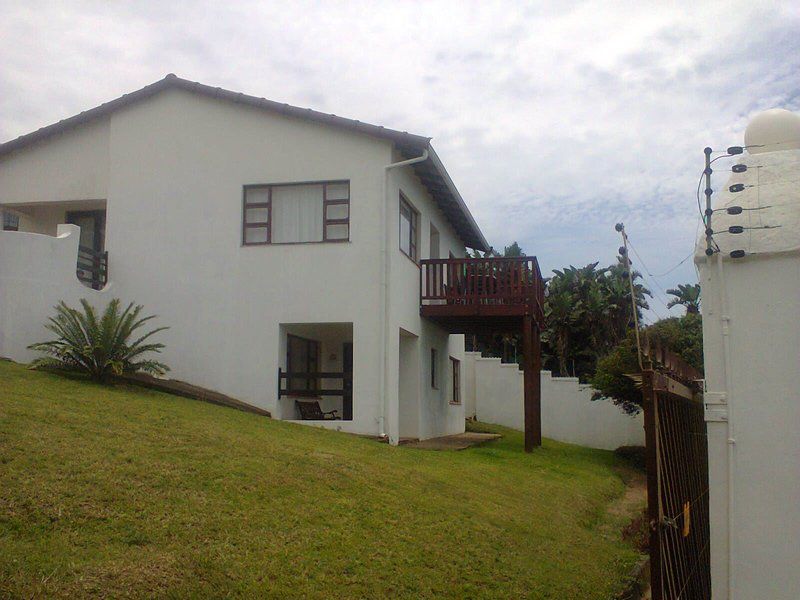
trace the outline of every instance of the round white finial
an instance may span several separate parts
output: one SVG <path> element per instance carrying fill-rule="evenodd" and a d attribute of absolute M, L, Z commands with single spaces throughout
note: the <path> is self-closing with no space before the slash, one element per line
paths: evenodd
<path fill-rule="evenodd" d="M 765 111 L 756 115 L 747 126 L 744 137 L 744 141 L 750 154 L 754 154 L 784 150 L 800 149 L 800 115 L 791 111 L 776 108 Z"/>

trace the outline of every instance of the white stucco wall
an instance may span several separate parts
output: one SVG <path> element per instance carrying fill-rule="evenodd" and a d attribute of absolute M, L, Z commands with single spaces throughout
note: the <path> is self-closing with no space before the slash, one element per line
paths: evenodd
<path fill-rule="evenodd" d="M 388 181 L 388 220 L 389 296 L 391 300 L 388 317 L 389 322 L 387 407 L 390 438 L 406 437 L 403 432 L 391 429 L 391 422 L 400 423 L 400 419 L 392 417 L 402 409 L 398 395 L 400 370 L 399 365 L 400 329 L 417 337 L 419 365 L 419 416 L 418 435 L 421 439 L 464 432 L 464 404 L 451 404 L 447 378 L 449 355 L 463 362 L 464 350 L 464 335 L 449 336 L 444 330 L 419 315 L 420 266 L 400 251 L 399 222 L 400 191 L 419 213 L 418 258 L 430 258 L 430 226 L 432 222 L 439 232 L 439 255 L 446 258 L 450 252 L 459 257 L 467 255 L 464 246 L 436 204 L 414 174 L 411 167 L 390 170 Z M 440 383 L 435 389 L 431 384 L 430 363 L 430 348 L 437 348 L 439 360 Z M 402 160 L 396 153 L 392 160 Z"/>
<path fill-rule="evenodd" d="M 761 598 L 784 600 L 800 598 L 800 442 L 800 202 L 800 117 L 784 111 L 769 111 L 753 118 L 744 138 L 754 146 L 734 160 L 747 168 L 715 173 L 711 228 L 720 233 L 735 225 L 751 228 L 740 234 L 718 233 L 713 237 L 721 252 L 705 257 L 706 241 L 702 235 L 698 241 L 695 262 L 699 271 L 702 294 L 703 333 L 706 386 L 705 395 L 709 464 L 710 541 L 712 589 L 714 600 Z M 744 258 L 729 258 L 732 250 L 745 250 Z M 721 209 L 738 206 L 743 212 L 732 215 Z M 729 191 L 733 184 L 743 184 L 740 192 Z"/>
<path fill-rule="evenodd" d="M 102 199 L 108 196 L 109 130 L 110 119 L 106 117 L 38 143 L 30 148 L 3 158 L 0 164 L 0 203 L 20 203 L 53 202 L 73 200 Z"/>
<path fill-rule="evenodd" d="M 60 225 L 58 231 L 58 237 L 29 233 L 0 231 L 0 356 L 11 358 L 20 362 L 28 362 L 38 355 L 27 349 L 27 345 L 52 338 L 52 334 L 43 327 L 47 317 L 54 314 L 53 307 L 62 299 L 70 306 L 77 306 L 81 298 L 85 298 L 97 307 L 103 307 L 114 294 L 114 286 L 107 286 L 103 291 L 96 291 L 80 283 L 76 276 L 76 263 L 80 229 L 73 225 Z"/>
<path fill-rule="evenodd" d="M 609 400 L 591 401 L 592 387 L 579 383 L 578 378 L 554 378 L 549 371 L 541 371 L 542 436 L 561 441 L 596 448 L 612 450 L 622 446 L 644 446 L 643 414 L 631 416 L 625 414 Z M 474 371 L 474 390 L 469 392 L 469 397 L 474 397 L 474 413 L 467 415 L 476 417 L 480 421 L 503 425 L 520 431 L 524 430 L 523 375 L 516 364 L 502 364 L 499 358 L 481 358 L 479 353 L 466 352 L 467 372 Z"/>
<path fill-rule="evenodd" d="M 178 90 L 169 90 L 113 113 L 109 118 L 25 148 L 0 160 L 0 204 L 106 199 L 106 243 L 114 295 L 140 304 L 171 328 L 159 337 L 167 346 L 163 356 L 174 378 L 216 390 L 282 415 L 277 402 L 277 370 L 283 359 L 280 328 L 285 323 L 352 323 L 354 370 L 354 420 L 324 425 L 365 434 L 399 433 L 399 332 L 401 327 L 418 337 L 420 382 L 420 435 L 429 436 L 463 431 L 463 406 L 449 404 L 446 390 L 426 388 L 429 348 L 439 348 L 444 378 L 448 355 L 462 356 L 463 336 L 451 336 L 419 317 L 419 267 L 399 251 L 399 192 L 400 188 L 420 212 L 420 256 L 427 257 L 429 224 L 434 221 L 441 235 L 441 252 L 463 256 L 465 249 L 410 167 L 392 170 L 387 178 L 384 166 L 398 158 L 389 141 Z M 241 244 L 242 186 L 246 184 L 342 180 L 350 180 L 350 243 L 247 246 Z M 383 344 L 382 245 L 384 237 L 388 264 L 388 339 Z M 14 358 L 27 355 L 18 350 L 36 339 L 17 333 L 3 353 Z M 48 307 L 62 296 L 56 285 L 39 292 Z M 74 274 L 73 257 L 48 267 Z M 50 310 L 28 311 L 30 323 L 43 323 Z M 25 272 L 32 258 L 7 267 Z M 51 230 L 50 215 L 39 224 Z M 26 206 L 29 213 L 48 210 Z M 0 287 L 7 288 L 11 280 L 0 280 Z M 0 305 L 0 313 L 7 314 L 9 305 Z"/>
<path fill-rule="evenodd" d="M 732 448 L 733 502 L 732 558 L 735 598 L 800 599 L 800 505 L 797 501 L 800 496 L 800 353 L 800 252 L 784 255 L 754 257 L 737 262 L 723 261 L 723 284 L 714 259 L 708 264 L 700 262 L 704 325 L 704 344 L 707 403 L 718 393 L 727 393 L 727 405 L 708 407 L 726 410 L 734 425 L 730 432 L 726 421 L 708 421 L 712 575 L 715 600 L 728 598 L 729 473 L 728 438 L 735 440 Z M 725 294 L 728 338 L 727 383 L 721 301 L 721 293 Z"/>

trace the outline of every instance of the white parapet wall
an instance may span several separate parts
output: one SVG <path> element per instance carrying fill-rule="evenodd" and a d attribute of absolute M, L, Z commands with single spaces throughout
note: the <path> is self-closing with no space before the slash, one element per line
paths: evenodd
<path fill-rule="evenodd" d="M 53 307 L 61 300 L 75 308 L 83 297 L 101 309 L 110 298 L 111 282 L 102 291 L 96 291 L 80 283 L 76 275 L 76 269 L 80 229 L 76 225 L 58 225 L 57 237 L 34 233 L 0 231 L 0 356 L 20 362 L 28 362 L 38 355 L 26 348 L 33 341 L 45 341 L 53 336 L 43 326 L 54 313 Z"/>
<path fill-rule="evenodd" d="M 643 417 L 641 413 L 633 416 L 628 415 L 607 399 L 591 401 L 593 390 L 590 385 L 581 384 L 577 378 L 552 377 L 550 371 L 541 371 L 542 425 L 543 436 L 551 439 L 595 448 L 612 450 L 621 446 L 644 446 Z M 467 416 L 474 417 L 479 421 L 501 425 L 519 430 L 524 429 L 523 406 L 523 375 L 516 364 L 502 364 L 499 358 L 483 358 L 477 352 L 467 352 L 465 356 L 464 374 L 465 378 L 464 396 Z"/>

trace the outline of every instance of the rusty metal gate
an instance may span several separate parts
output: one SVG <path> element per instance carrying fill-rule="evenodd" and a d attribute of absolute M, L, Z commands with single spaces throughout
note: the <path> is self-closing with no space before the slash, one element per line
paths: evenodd
<path fill-rule="evenodd" d="M 650 556 L 652 599 L 657 600 L 711 600 L 709 545 L 708 462 L 706 428 L 702 399 L 698 382 L 702 375 L 668 350 L 657 347 L 643 349 L 646 361 L 642 375 L 642 385 L 646 442 L 646 456 L 648 487 L 648 514 L 650 526 Z"/>

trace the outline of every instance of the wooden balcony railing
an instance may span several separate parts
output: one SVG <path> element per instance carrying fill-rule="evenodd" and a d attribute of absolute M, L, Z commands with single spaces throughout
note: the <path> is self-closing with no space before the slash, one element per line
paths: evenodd
<path fill-rule="evenodd" d="M 89 247 L 79 246 L 77 260 L 77 278 L 86 285 L 96 290 L 102 289 L 108 281 L 108 251 L 98 252 Z"/>
<path fill-rule="evenodd" d="M 421 307 L 432 306 L 457 306 L 496 307 L 495 314 L 500 314 L 503 307 L 509 307 L 509 314 L 529 311 L 540 323 L 543 316 L 544 286 L 537 260 L 533 257 L 499 258 L 469 258 L 429 259 L 421 261 Z"/>

